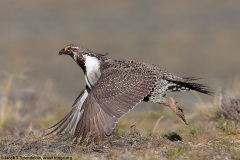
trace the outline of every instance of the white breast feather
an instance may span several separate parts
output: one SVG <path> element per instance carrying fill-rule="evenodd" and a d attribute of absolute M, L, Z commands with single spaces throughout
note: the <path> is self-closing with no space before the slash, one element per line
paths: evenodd
<path fill-rule="evenodd" d="M 99 61 L 96 57 L 92 57 L 90 56 L 84 55 L 85 61 L 86 70 L 86 74 L 85 79 L 87 84 L 91 89 L 91 84 L 93 84 L 94 83 L 91 78 L 91 75 L 95 75 L 99 70 L 100 66 L 100 62 Z"/>

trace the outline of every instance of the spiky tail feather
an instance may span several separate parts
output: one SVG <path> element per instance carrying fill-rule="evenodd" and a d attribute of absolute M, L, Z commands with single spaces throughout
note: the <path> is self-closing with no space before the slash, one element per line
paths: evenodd
<path fill-rule="evenodd" d="M 174 85 L 170 85 L 168 88 L 169 91 L 186 91 L 193 90 L 209 95 L 213 96 L 214 94 L 214 93 L 208 86 L 204 84 L 197 83 L 191 82 L 197 80 L 200 78 L 188 77 L 187 77 L 182 79 L 185 81 L 180 81 L 168 80 Z"/>

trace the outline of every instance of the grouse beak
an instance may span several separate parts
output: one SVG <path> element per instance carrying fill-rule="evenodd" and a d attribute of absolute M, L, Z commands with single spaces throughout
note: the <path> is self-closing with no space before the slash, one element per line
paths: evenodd
<path fill-rule="evenodd" d="M 60 50 L 58 54 L 61 55 L 66 54 L 65 51 L 65 49 L 61 49 L 63 50 Z"/>
<path fill-rule="evenodd" d="M 64 47 L 63 49 L 59 51 L 59 55 L 71 55 L 73 53 L 69 50 L 66 50 Z"/>

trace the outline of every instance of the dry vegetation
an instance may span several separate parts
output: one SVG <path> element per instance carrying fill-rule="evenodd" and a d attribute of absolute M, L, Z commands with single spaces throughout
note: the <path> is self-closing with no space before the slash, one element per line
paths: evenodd
<path fill-rule="evenodd" d="M 238 90 L 240 82 L 236 81 L 233 88 L 224 92 L 217 93 L 213 101 L 208 103 L 202 102 L 197 103 L 195 108 L 185 113 L 189 118 L 190 125 L 186 126 L 172 114 L 163 109 L 154 110 L 148 113 L 137 113 L 126 116 L 121 120 L 114 132 L 107 140 L 97 145 L 91 144 L 90 146 L 84 145 L 72 145 L 71 138 L 67 135 L 53 136 L 43 137 L 44 132 L 43 128 L 47 128 L 57 119 L 54 115 L 62 115 L 68 111 L 54 101 L 55 97 L 48 98 L 55 93 L 50 82 L 37 86 L 27 77 L 20 75 L 12 75 L 5 73 L 1 75 L 1 92 L 0 102 L 1 108 L 0 112 L 1 116 L 0 123 L 0 154 L 2 159 L 7 158 L 12 158 L 17 156 L 23 159 L 29 157 L 33 159 L 54 157 L 60 159 L 137 159 L 234 159 L 240 159 L 240 95 Z M 175 120 L 169 122 L 170 118 Z"/>

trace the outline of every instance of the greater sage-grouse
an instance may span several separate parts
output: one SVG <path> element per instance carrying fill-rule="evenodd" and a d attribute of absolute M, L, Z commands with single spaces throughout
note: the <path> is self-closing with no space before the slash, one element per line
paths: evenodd
<path fill-rule="evenodd" d="M 86 84 L 86 89 L 82 91 L 75 101 L 70 112 L 59 122 L 50 128 L 51 130 L 49 134 L 54 132 L 61 133 L 72 133 L 75 140 L 83 139 L 90 135 L 95 141 L 104 140 L 108 134 L 110 135 L 116 124 L 121 117 L 135 107 L 139 103 L 142 101 L 157 103 L 166 105 L 186 123 L 185 117 L 182 109 L 176 105 L 176 101 L 172 98 L 165 95 L 165 91 L 185 91 L 194 90 L 205 94 L 212 95 L 213 93 L 208 86 L 194 82 L 198 78 L 190 77 L 179 77 L 155 65 L 137 61 L 135 60 L 115 60 L 106 57 L 106 54 L 100 54 L 80 46 L 72 44 L 68 45 L 59 52 L 59 55 L 70 55 L 74 60 L 82 69 L 85 75 Z"/>

